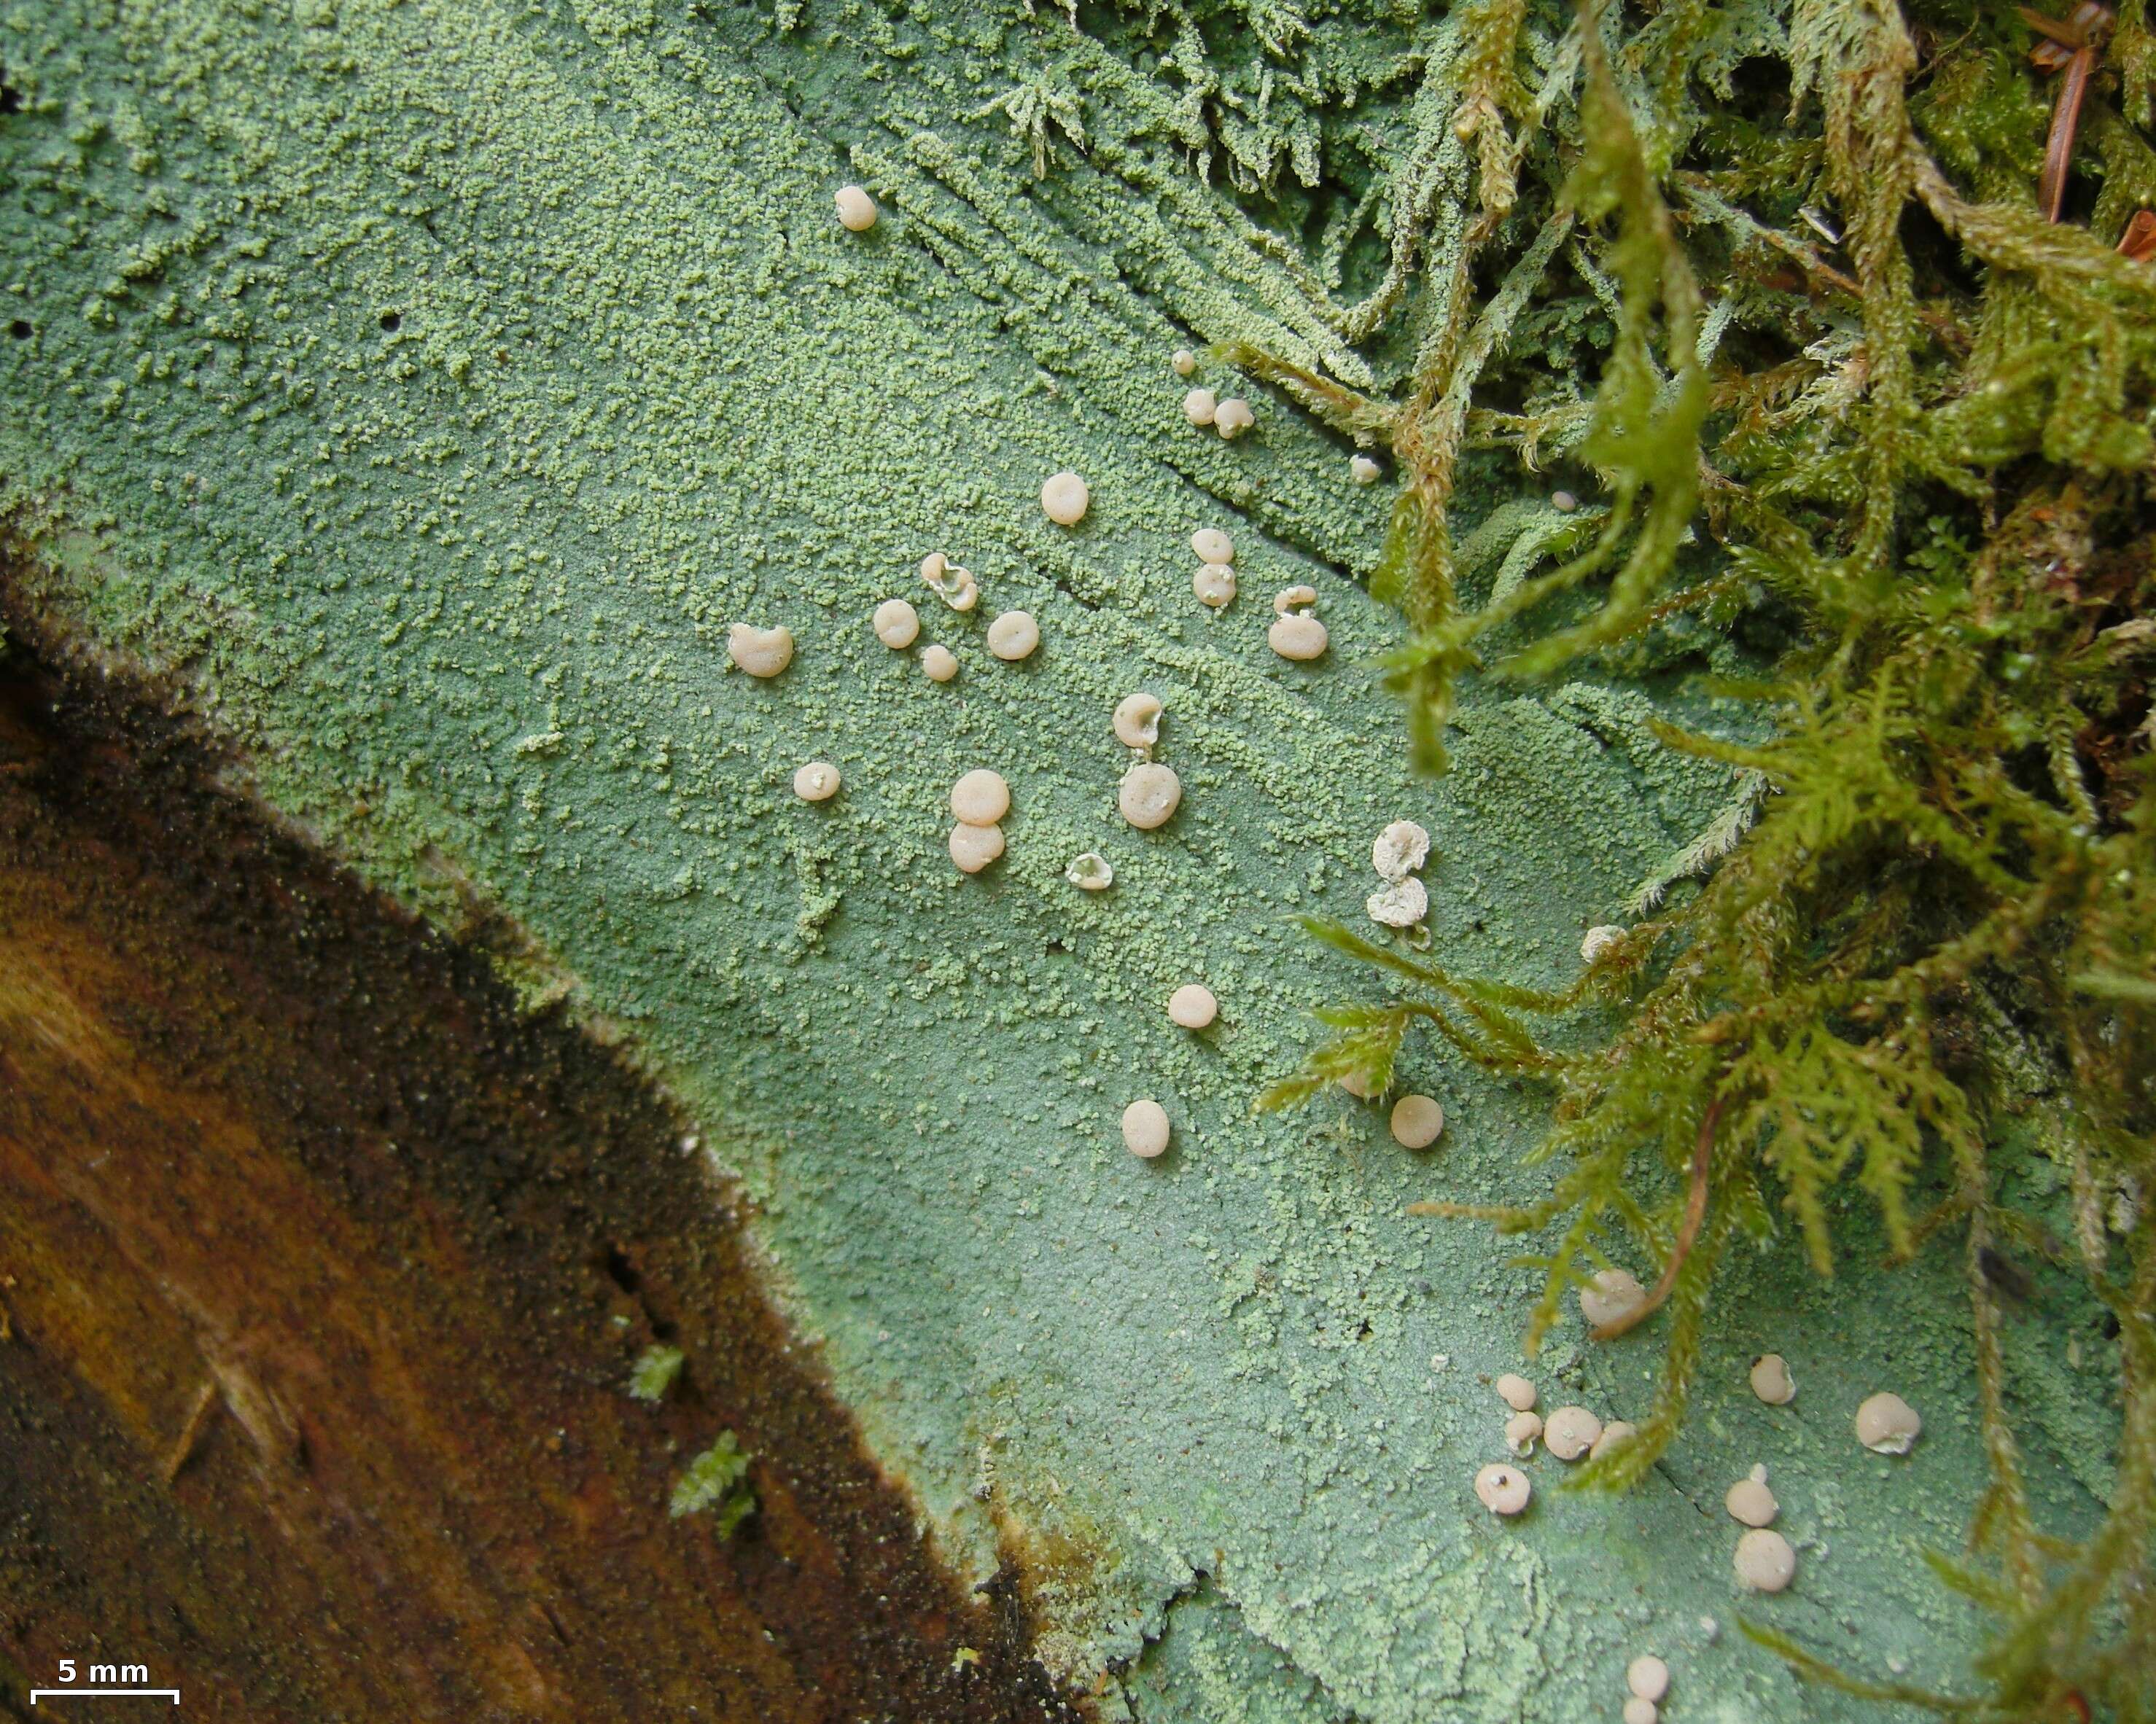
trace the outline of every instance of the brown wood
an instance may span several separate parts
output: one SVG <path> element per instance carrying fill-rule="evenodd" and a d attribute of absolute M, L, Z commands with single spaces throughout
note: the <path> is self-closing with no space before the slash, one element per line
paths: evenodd
<path fill-rule="evenodd" d="M 521 1018 L 482 965 L 322 865 L 208 785 L 208 762 L 138 706 L 67 687 L 18 648 L 0 660 L 0 1710 L 28 1719 L 26 1688 L 52 1684 L 59 1657 L 146 1662 L 194 1720 L 1024 1719 L 1068 1716 L 1031 1660 L 1014 1583 L 964 1598 L 916 1535 L 908 1503 L 863 1455 L 850 1425 L 759 1295 L 715 1184 L 676 1146 L 683 1126 L 623 1070 L 561 1023 Z M 666 1508 L 685 1460 L 727 1428 L 751 1450 L 760 1511 L 731 1542 Z M 624 1393 L 629 1363 L 654 1338 L 685 1349 L 686 1373 L 660 1408 Z M 145 1701 L 75 1701 L 65 1719 L 143 1718 Z"/>

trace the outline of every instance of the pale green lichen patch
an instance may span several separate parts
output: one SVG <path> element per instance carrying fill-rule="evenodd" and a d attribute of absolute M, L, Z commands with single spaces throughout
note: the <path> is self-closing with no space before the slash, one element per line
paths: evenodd
<path fill-rule="evenodd" d="M 1728 774 L 1661 752 L 1646 723 L 1668 691 L 1587 684 L 1465 700 L 1444 782 L 1418 782 L 1371 666 L 1398 629 L 1355 578 L 1375 560 L 1390 487 L 1348 482 L 1342 444 L 1212 360 L 1196 380 L 1258 398 L 1258 427 L 1231 444 L 1188 424 L 1169 352 L 1235 336 L 1360 367 L 1195 158 L 1294 183 L 1299 107 L 1196 109 L 1049 8 L 808 7 L 775 34 L 761 8 L 350 0 L 311 26 L 280 5 L 59 3 L 0 14 L 0 65 L 22 105 L 0 121 L 0 469 L 13 524 L 42 556 L 40 598 L 102 648 L 177 668 L 275 805 L 452 928 L 506 916 L 530 936 L 514 965 L 535 1000 L 567 998 L 705 1113 L 713 1147 L 746 1178 L 779 1288 L 887 1461 L 967 1559 L 990 1564 L 1000 1520 L 1074 1552 L 1043 1581 L 1054 1659 L 1081 1679 L 1136 1660 L 1121 1690 L 1147 1716 L 1283 1717 L 1553 1719 L 1600 1711 L 1625 1659 L 1651 1636 L 1686 1686 L 1748 1719 L 1835 1716 L 1734 1634 L 1723 1489 L 1764 1461 L 1804 1563 L 1791 1593 L 1753 1609 L 1820 1639 L 1854 1619 L 1921 1675 L 1951 1671 L 1970 1636 L 1910 1552 L 1958 1542 L 1980 1462 L 1958 1364 L 1922 1272 L 1817 1289 L 1761 1266 L 1666 1478 L 1616 1504 L 1558 1496 L 1501 1526 L 1473 1500 L 1474 1472 L 1502 1452 L 1480 1376 L 1512 1367 L 1529 1273 L 1497 1242 L 1402 1214 L 1433 1193 L 1524 1199 L 1541 1101 L 1425 1049 L 1402 1077 L 1445 1105 L 1445 1136 L 1419 1160 L 1345 1095 L 1297 1120 L 1252 1118 L 1254 1095 L 1303 1052 L 1306 1010 L 1355 986 L 1287 926 L 1292 914 L 1360 915 L 1375 831 L 1405 818 L 1431 832 L 1430 937 L 1465 970 L 1553 983 L 1576 972 L 1580 938 L 1728 803 Z M 870 624 L 933 550 L 973 571 L 983 603 L 925 619 L 965 670 L 939 686 Z M 1130 758 L 1105 716 L 1141 687 L 1173 715 L 1155 751 L 1184 793 L 1166 826 L 1127 826 L 1116 793 Z M 1848 1426 L 1886 1337 L 1927 1435 L 1897 1473 L 1849 1463 Z M 1643 1354 L 1559 1331 L 1537 1373 L 1606 1419 L 1641 1408 Z M 963 879 L 945 854 L 952 781 L 986 761 L 1009 782 L 1005 857 Z M 1043 179 L 993 100 L 1047 66 L 1083 96 L 1084 156 L 1055 119 Z M 1330 650 L 1306 665 L 1268 649 L 1266 593 L 1302 582 L 1319 592 Z M 1192 598 L 1189 533 L 1201 521 L 1231 530 L 1246 597 L 1216 615 Z M 2031 1315 L 2015 1363 L 2066 1425 L 2089 1391 Z M 794 657 L 767 682 L 726 670 L 730 624 L 790 629 Z M 1121 1110 L 1145 1095 L 1173 1098 L 1174 1149 L 1156 1163 L 1124 1150 Z M 1201 1037 L 1163 1024 L 1161 1002 L 1194 976 L 1233 1006 Z M 1791 1408 L 1762 1407 L 1744 1371 L 1765 1350 L 1787 1354 L 1804 1388 Z M 988 618 L 1019 608 L 1040 619 L 1040 650 L 1004 664 L 983 644 Z M 1043 480 L 1082 471 L 1091 505 L 1068 528 L 1043 516 Z M 789 785 L 812 755 L 842 770 L 844 793 L 812 808 Z M 847 232 L 832 199 L 851 180 L 877 200 L 875 227 Z M 1112 891 L 1075 891 L 1065 870 L 1088 850 L 1113 862 Z M 1335 18 L 1317 36 L 1343 68 L 1362 53 Z M 1352 81 L 1384 126 L 1377 73 Z"/>

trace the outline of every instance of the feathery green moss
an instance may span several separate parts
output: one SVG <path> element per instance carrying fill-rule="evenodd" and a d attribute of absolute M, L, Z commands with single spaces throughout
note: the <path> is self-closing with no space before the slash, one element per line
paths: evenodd
<path fill-rule="evenodd" d="M 757 1507 L 756 1494 L 747 1480 L 748 1459 L 732 1431 L 726 1431 L 707 1449 L 694 1458 L 676 1484 L 669 1506 L 673 1518 L 710 1512 L 716 1537 L 727 1539 Z"/>
<path fill-rule="evenodd" d="M 633 1398 L 652 1404 L 664 1400 L 680 1373 L 685 1357 L 679 1347 L 656 1343 L 646 1348 L 635 1361 L 630 1377 L 629 1393 Z"/>
<path fill-rule="evenodd" d="M 1639 1318 L 1667 1309 L 1661 1393 L 1638 1434 L 1583 1470 L 1585 1485 L 1636 1482 L 1680 1428 L 1721 1261 L 1737 1239 L 1801 1250 L 1819 1275 L 1834 1273 L 1845 1186 L 1862 1193 L 1897 1260 L 1953 1241 L 1963 1256 L 1990 1485 L 1974 1510 L 1969 1551 L 1939 1570 L 2001 1622 L 1969 1691 L 1945 1696 L 1848 1678 L 1784 1636 L 1762 1637 L 1804 1670 L 1857 1693 L 1980 1718 L 2155 1717 L 2156 1372 L 2156 829 L 2148 669 L 2156 644 L 2149 465 L 2156 273 L 2107 249 L 2148 190 L 2147 145 L 2097 90 L 2077 171 L 2097 182 L 2086 225 L 2043 222 L 2031 198 L 2051 112 L 2021 26 L 1988 9 L 1829 0 L 1727 8 L 1681 0 L 1640 23 L 1604 8 L 1573 25 L 1484 0 L 1425 72 L 1454 139 L 1482 141 L 1478 209 L 1395 244 L 1406 260 L 1382 310 L 1420 332 L 1411 385 L 1389 402 L 1263 355 L 1238 355 L 1340 430 L 1391 446 L 1404 482 L 1377 582 L 1410 624 L 1391 663 L 1425 764 L 1441 771 L 1455 691 L 1469 678 L 1537 679 L 1580 661 L 1682 663 L 1688 615 L 1747 631 L 1756 710 L 1758 740 L 1662 729 L 1667 746 L 1729 768 L 1726 812 L 1640 885 L 1630 926 L 1562 991 L 1480 981 L 1322 920 L 1311 931 L 1399 983 L 1393 998 L 1320 1014 L 1336 1034 L 1265 1101 L 1288 1106 L 1342 1078 L 1382 1093 L 1404 1039 L 1420 1025 L 1484 1069 L 1552 1087 L 1548 1194 L 1525 1208 L 1448 1198 L 1415 1207 L 1546 1239 L 1531 1348 L 1565 1296 L 1621 1253 L 1657 1270 Z M 2121 1413 L 2107 1518 L 2085 1542 L 2051 1537 L 2030 1511 L 1997 1335 L 2022 1256 L 2075 1270 L 2119 1325 Z M 1596 511 L 1499 511 L 1455 546 L 1450 516 L 1457 451 L 1474 441 L 1591 468 L 1609 496 Z M 1599 376 L 1592 401 L 1553 398 L 1545 357 L 1505 338 L 1561 254 L 1609 314 L 1568 336 L 1575 374 Z M 2074 1197 L 2071 1241 L 2012 1198 L 2002 1126 L 2032 1113 Z M 2145 88 L 2147 38 L 2136 8 L 2110 41 L 2129 92 Z M 1419 208 L 1412 159 L 1395 170 L 1394 198 Z M 1916 1195 L 1943 1167 L 1949 1195 L 1926 1205 Z"/>

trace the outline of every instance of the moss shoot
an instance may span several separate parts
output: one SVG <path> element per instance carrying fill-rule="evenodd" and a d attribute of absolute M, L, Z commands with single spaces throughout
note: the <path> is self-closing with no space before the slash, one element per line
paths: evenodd
<path fill-rule="evenodd" d="M 1639 19 L 1599 8 L 1570 22 L 1515 0 L 1476 0 L 1424 72 L 1448 130 L 1393 194 L 1392 266 L 1374 299 L 1329 311 L 1344 333 L 1409 321 L 1421 335 L 1403 393 L 1382 399 L 1261 351 L 1236 353 L 1341 431 L 1390 447 L 1405 480 L 1374 586 L 1404 611 L 1410 633 L 1390 661 L 1425 765 L 1443 772 L 1457 692 L 1476 680 L 1535 681 L 1588 660 L 1718 678 L 1755 716 L 1717 732 L 1660 725 L 1666 745 L 1729 770 L 1727 809 L 1650 875 L 1569 988 L 1476 978 L 1318 918 L 1311 931 L 1394 983 L 1385 1000 L 1320 1013 L 1336 1034 L 1267 1102 L 1296 1104 L 1342 1078 L 1378 1095 L 1419 1027 L 1486 1070 L 1548 1087 L 1555 1107 L 1532 1159 L 1557 1170 L 1539 1201 L 1495 1204 L 1466 1191 L 1413 1206 L 1543 1240 L 1529 1350 L 1614 1253 L 1654 1265 L 1654 1285 L 1606 1337 L 1666 1311 L 1660 1395 L 1635 1436 L 1582 1469 L 1578 1485 L 1632 1485 L 1668 1450 L 1693 1387 L 1719 1268 L 1739 1242 L 1797 1251 L 1824 1277 L 1846 1251 L 1845 1187 L 1863 1195 L 1894 1261 L 1940 1249 L 1959 1255 L 1989 1484 L 1974 1503 L 1967 1552 L 1934 1560 L 1943 1581 L 1994 1613 L 1999 1629 L 1966 1686 L 1948 1691 L 1856 1680 L 1779 1630 L 1758 1634 L 1806 1672 L 1860 1693 L 1974 1718 L 2150 1717 L 2156 1648 L 2156 825 L 2148 674 L 2156 634 L 2149 466 L 2156 274 L 2132 254 L 2129 222 L 2156 188 L 2144 123 L 2150 44 L 2140 5 L 2074 23 L 1954 5 L 1673 3 Z M 1999 1340 L 2003 1306 L 2034 1285 L 2024 1263 L 2073 1277 L 2120 1340 L 2109 1512 L 2087 1537 L 2063 1538 L 2034 1514 Z M 1578 460 L 1603 480 L 1607 505 L 1572 515 L 1498 510 L 1455 542 L 1454 480 L 1463 449 Z M 1517 336 L 1562 269 L 1594 291 L 1605 316 Z M 2046 108 L 2042 79 L 2078 52 L 2099 93 Z M 1695 618 L 1748 644 L 1739 670 L 1692 645 Z M 1598 386 L 1580 399 L 1548 386 L 1550 350 Z M 2064 1172 L 2032 1195 L 2030 1157 Z"/>
<path fill-rule="evenodd" d="M 731 1537 L 743 1520 L 756 1511 L 757 1501 L 753 1489 L 747 1482 L 748 1458 L 733 1433 L 728 1430 L 693 1459 L 675 1485 L 669 1510 L 674 1518 L 708 1513 L 716 1536 L 721 1540 Z"/>

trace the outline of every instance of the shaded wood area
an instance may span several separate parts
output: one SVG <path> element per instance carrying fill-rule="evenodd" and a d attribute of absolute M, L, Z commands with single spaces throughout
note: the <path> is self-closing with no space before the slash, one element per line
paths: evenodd
<path fill-rule="evenodd" d="M 561 1024 L 521 1018 L 480 964 L 337 875 L 208 784 L 208 762 L 147 710 L 34 660 L 18 643 L 0 661 L 0 1709 L 18 1717 L 142 1718 L 143 1701 L 25 1704 L 64 1658 L 146 1663 L 195 1718 L 264 1720 L 1031 1719 L 1067 1716 L 1032 1661 L 1014 1581 L 962 1597 L 757 1291 L 717 1188 L 677 1146 L 683 1126 L 609 1059 Z M 690 1457 L 727 1429 L 752 1452 L 759 1511 L 730 1542 L 666 1511 L 672 1484 Z M 629 1364 L 654 1340 L 684 1348 L 686 1372 L 658 1408 L 625 1394 Z"/>

